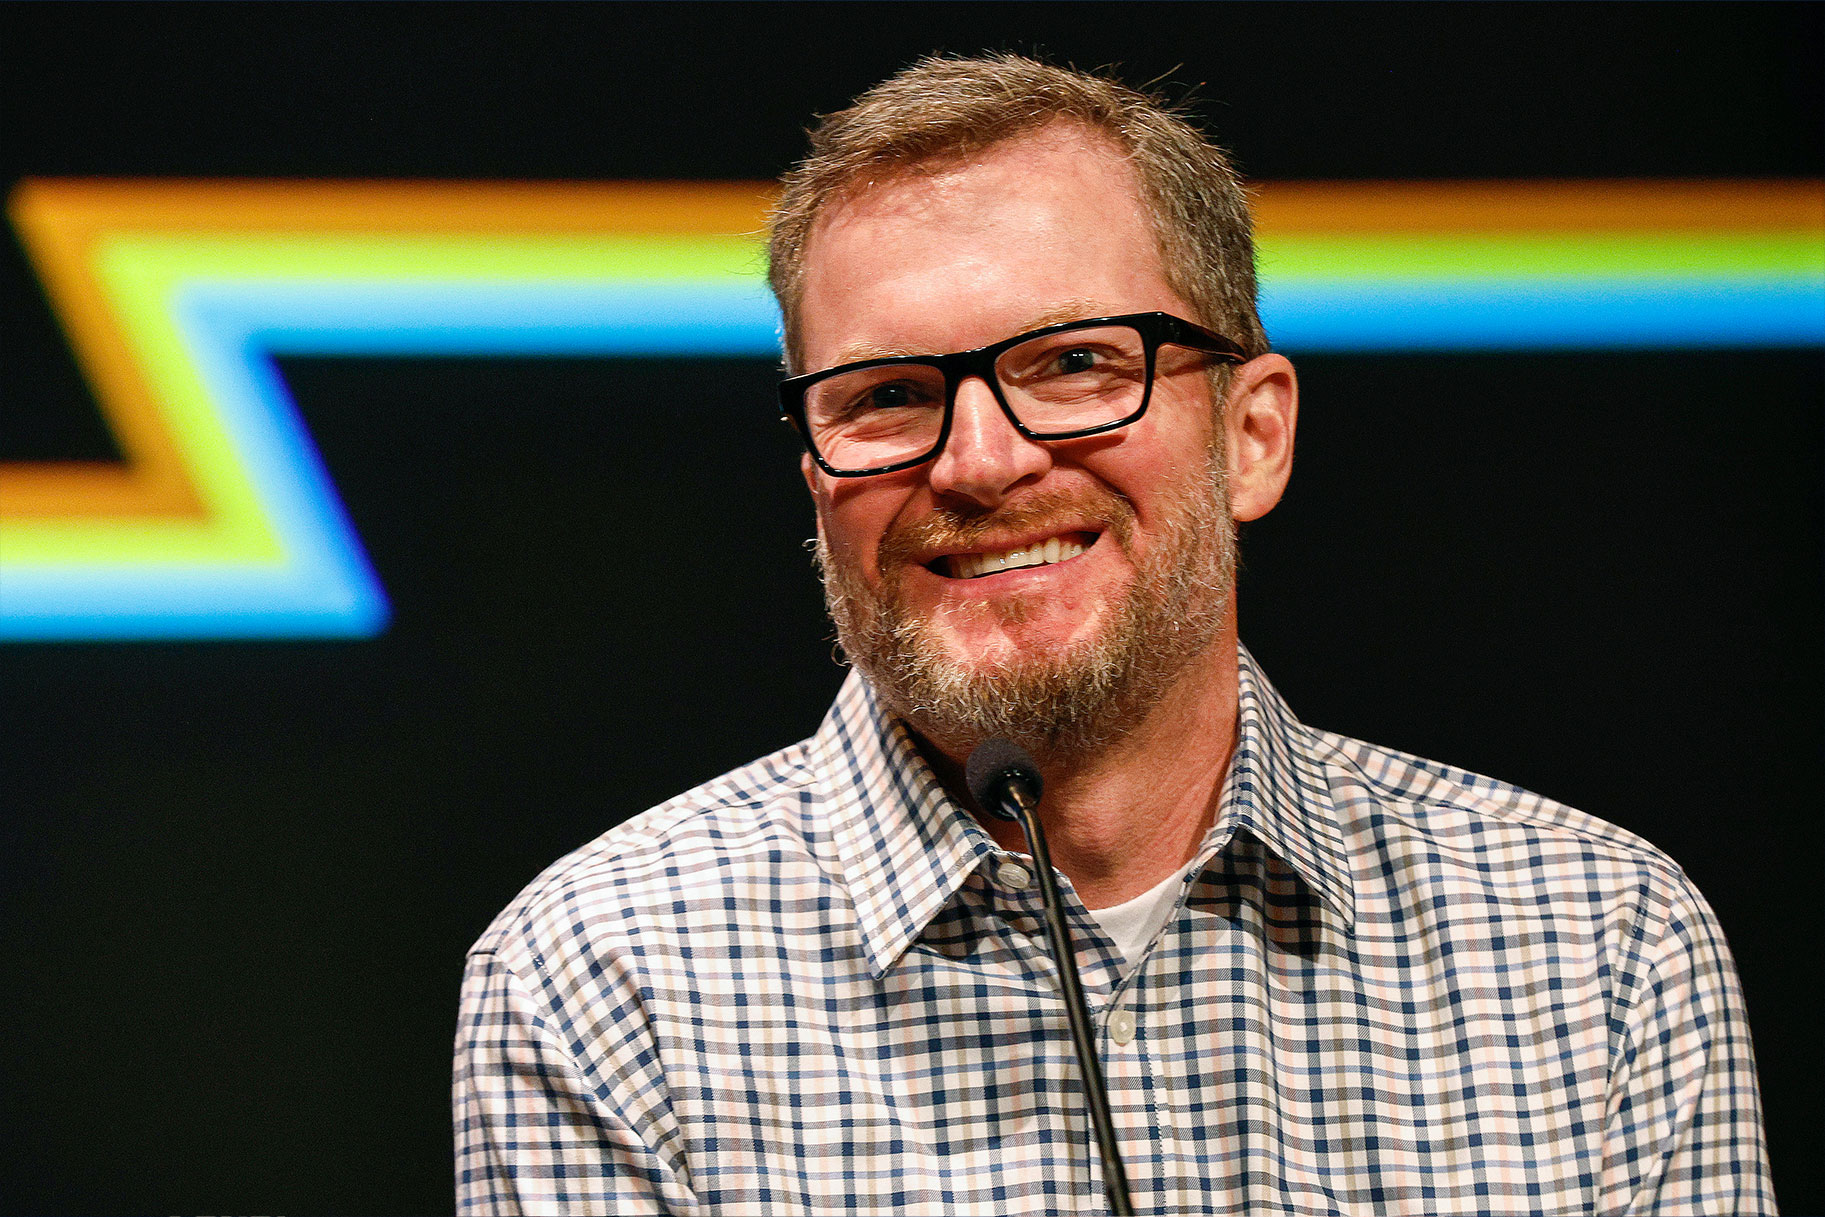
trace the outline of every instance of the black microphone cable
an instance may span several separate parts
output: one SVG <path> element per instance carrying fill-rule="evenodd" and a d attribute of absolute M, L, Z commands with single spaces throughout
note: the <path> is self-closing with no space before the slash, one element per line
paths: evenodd
<path fill-rule="evenodd" d="M 1105 1187 L 1112 1213 L 1119 1217 L 1131 1217 L 1133 1211 L 1126 1174 L 1120 1153 L 1093 1031 L 1049 853 L 1036 812 L 1043 786 L 1038 768 L 1024 749 L 1006 739 L 993 737 L 974 749 L 966 764 L 966 783 L 978 806 L 991 815 L 1020 823 L 1036 866 L 1044 907 L 1047 937 L 1061 984 L 1070 1028 L 1094 1131 L 1103 1160 Z"/>

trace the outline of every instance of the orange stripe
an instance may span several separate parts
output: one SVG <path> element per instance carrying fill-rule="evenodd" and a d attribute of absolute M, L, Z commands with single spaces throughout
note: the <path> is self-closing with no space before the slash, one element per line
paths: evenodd
<path fill-rule="evenodd" d="M 64 179 L 25 181 L 15 192 L 14 207 L 36 215 L 51 213 L 74 236 L 121 229 L 165 231 L 232 230 L 463 232 L 639 231 L 653 233 L 758 233 L 775 188 L 766 183 L 363 182 Z"/>
<path fill-rule="evenodd" d="M 97 232 L 79 216 L 66 216 L 55 191 L 45 192 L 26 182 L 11 198 L 12 218 L 81 369 L 126 460 L 120 476 L 98 476 L 93 466 L 79 465 L 65 478 L 63 462 L 48 466 L 10 465 L 0 469 L 0 514 L 39 515 L 63 493 L 64 511 L 51 514 L 105 514 L 202 516 L 207 513 L 184 462 L 180 446 L 142 374 L 95 278 L 90 254 Z M 114 216 L 113 226 L 133 223 L 129 213 Z"/>
<path fill-rule="evenodd" d="M 758 233 L 775 188 L 766 183 L 357 182 L 64 179 L 23 181 L 14 193 L 14 213 L 53 223 L 73 241 L 115 230 L 193 231 L 221 227 L 239 230 L 418 231 L 608 231 Z M 1470 230 L 1825 229 L 1825 180 L 1771 179 L 1762 181 L 1280 182 L 1262 184 L 1254 195 L 1258 222 L 1263 231 Z"/>
<path fill-rule="evenodd" d="M 188 488 L 151 485 L 147 468 L 116 463 L 62 461 L 37 463 L 0 463 L 0 519 L 66 519 L 79 517 L 142 518 L 170 519 L 176 517 L 203 518 L 206 514 L 192 493 L 186 501 L 177 491 Z"/>

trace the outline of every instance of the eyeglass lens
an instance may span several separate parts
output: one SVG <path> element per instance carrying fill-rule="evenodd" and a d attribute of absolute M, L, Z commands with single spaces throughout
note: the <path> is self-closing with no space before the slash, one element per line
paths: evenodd
<path fill-rule="evenodd" d="M 1140 411 L 1147 391 L 1147 345 L 1137 329 L 1120 325 L 1071 330 L 1037 337 L 1003 351 L 995 362 L 995 376 L 1006 403 L 1020 423 L 1036 437 L 1061 436 L 1122 422 Z M 918 458 L 932 452 L 942 435 L 947 391 L 944 373 L 937 367 L 913 362 L 855 369 L 816 382 L 805 392 L 805 417 L 815 449 L 831 467 L 846 471 L 864 471 Z"/>

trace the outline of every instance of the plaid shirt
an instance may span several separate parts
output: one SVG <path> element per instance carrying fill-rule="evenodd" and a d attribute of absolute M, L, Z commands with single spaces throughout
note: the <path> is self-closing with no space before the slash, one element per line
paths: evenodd
<path fill-rule="evenodd" d="M 1714 917 L 1679 868 L 1635 836 L 1514 787 L 1300 725 L 1242 653 L 1237 744 L 1218 813 L 1166 925 L 1130 967 L 1067 887 L 1065 895 L 1137 1210 L 1156 1214 L 1772 1212 L 1751 1049 L 1737 981 Z M 463 1211 L 742 1214 L 1095 1213 L 1106 1203 L 1035 887 L 945 790 L 853 674 L 817 735 L 627 822 L 545 872 L 497 920 L 471 951 L 460 1023 L 455 1091 L 459 1198 Z"/>

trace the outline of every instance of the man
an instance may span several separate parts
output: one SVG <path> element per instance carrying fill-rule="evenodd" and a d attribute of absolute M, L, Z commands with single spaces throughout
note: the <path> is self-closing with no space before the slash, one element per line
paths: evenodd
<path fill-rule="evenodd" d="M 465 1209 L 634 1213 L 1103 1212 L 1104 1192 L 1028 857 L 1015 829 L 971 807 L 961 766 L 984 738 L 1008 735 L 1032 751 L 1136 1210 L 1149 1213 L 1763 1212 L 1772 1208 L 1748 1035 L 1729 959 L 1710 912 L 1676 866 L 1630 834 L 1501 783 L 1302 726 L 1237 642 L 1233 526 L 1271 510 L 1288 482 L 1296 416 L 1295 373 L 1261 334 L 1243 189 L 1216 148 L 1153 101 L 1101 79 L 1004 56 L 920 63 L 824 121 L 775 210 L 770 254 L 791 372 L 781 398 L 803 437 L 829 608 L 854 669 L 818 735 L 625 823 L 545 873 L 473 949 L 457 1048 L 458 1189 Z"/>

